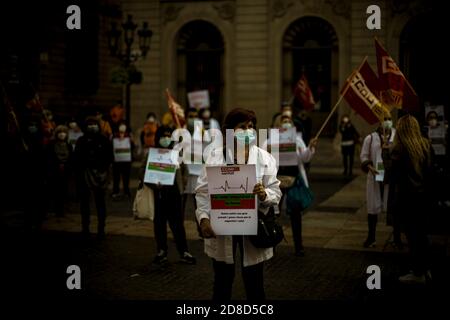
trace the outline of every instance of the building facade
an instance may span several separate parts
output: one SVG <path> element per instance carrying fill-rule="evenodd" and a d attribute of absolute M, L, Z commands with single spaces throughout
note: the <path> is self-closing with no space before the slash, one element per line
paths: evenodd
<path fill-rule="evenodd" d="M 146 20 L 153 33 L 150 50 L 146 58 L 136 62 L 136 67 L 143 73 L 143 82 L 131 87 L 131 123 L 133 128 L 141 127 L 148 112 L 153 111 L 160 116 L 168 109 L 163 90 L 169 88 L 183 106 L 187 106 L 186 92 L 202 89 L 210 90 L 212 114 L 220 120 L 232 107 L 239 106 L 257 111 L 259 127 L 269 126 L 282 101 L 292 99 L 292 89 L 302 73 L 306 74 L 317 103 L 311 114 L 314 132 L 318 129 L 339 97 L 339 92 L 351 72 L 366 57 L 376 71 L 374 36 L 379 39 L 407 76 L 419 95 L 422 103 L 443 104 L 448 108 L 450 98 L 445 94 L 446 84 L 440 81 L 449 71 L 449 51 L 443 43 L 442 33 L 445 28 L 445 11 L 436 2 L 399 0 L 370 1 L 366 0 L 219 0 L 98 0 L 79 2 L 82 12 L 95 17 L 90 33 L 78 39 L 65 29 L 62 18 L 52 19 L 50 12 L 48 19 L 55 22 L 48 25 L 44 43 L 40 44 L 36 53 L 38 65 L 37 84 L 44 102 L 56 112 L 67 112 L 78 107 L 83 99 L 90 99 L 91 103 L 106 109 L 123 98 L 123 88 L 111 85 L 110 72 L 119 62 L 109 55 L 107 34 L 111 21 L 121 22 L 129 13 L 140 26 Z M 359 131 L 363 134 L 373 130 L 342 101 L 336 114 L 324 133 L 331 136 L 336 132 L 337 122 L 342 114 L 349 113 Z M 366 27 L 367 9 L 373 3 L 381 8 L 381 30 L 370 30 Z M 91 82 L 72 84 L 70 74 L 80 72 L 78 65 L 89 71 L 86 76 Z M 76 46 L 70 44 L 72 39 L 78 41 Z"/>

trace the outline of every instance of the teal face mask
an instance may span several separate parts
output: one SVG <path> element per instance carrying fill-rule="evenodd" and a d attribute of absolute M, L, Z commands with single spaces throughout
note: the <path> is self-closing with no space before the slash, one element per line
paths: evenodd
<path fill-rule="evenodd" d="M 287 129 L 288 129 L 292 128 L 292 124 L 290 123 L 283 123 L 282 126 L 282 128 Z"/>
<path fill-rule="evenodd" d="M 170 146 L 171 142 L 171 138 L 169 137 L 161 137 L 159 141 L 159 144 L 164 148 L 166 148 Z"/>
<path fill-rule="evenodd" d="M 251 144 L 256 140 L 256 136 L 254 130 L 252 129 L 248 129 L 246 130 L 240 130 L 236 132 L 235 131 L 235 136 L 238 142 L 244 143 L 247 144 Z"/>

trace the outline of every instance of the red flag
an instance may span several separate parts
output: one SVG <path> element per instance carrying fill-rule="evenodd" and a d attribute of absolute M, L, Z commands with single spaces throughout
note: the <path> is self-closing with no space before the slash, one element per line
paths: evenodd
<path fill-rule="evenodd" d="M 177 128 L 184 128 L 186 123 L 185 118 L 184 111 L 182 108 L 175 100 L 168 89 L 166 89 L 166 96 L 167 98 L 169 111 L 171 112 L 174 122 Z"/>
<path fill-rule="evenodd" d="M 315 103 L 313 95 L 305 75 L 303 74 L 297 83 L 295 88 L 294 90 L 294 94 L 300 102 L 305 110 L 310 111 L 314 109 Z"/>
<path fill-rule="evenodd" d="M 389 112 L 382 102 L 378 99 L 377 94 L 378 89 L 377 86 L 378 81 L 376 75 L 368 63 L 365 60 L 362 65 L 358 69 L 354 71 L 344 87 L 341 91 L 349 105 L 363 118 L 371 125 L 383 120 L 385 114 Z"/>
<path fill-rule="evenodd" d="M 381 98 L 383 102 L 390 106 L 412 112 L 416 112 L 419 111 L 419 100 L 417 95 L 412 87 L 393 59 L 387 52 L 375 37 L 375 42 L 380 89 Z"/>

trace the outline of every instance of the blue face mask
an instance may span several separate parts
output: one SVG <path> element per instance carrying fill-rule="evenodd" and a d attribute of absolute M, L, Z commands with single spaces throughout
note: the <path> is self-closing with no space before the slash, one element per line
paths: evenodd
<path fill-rule="evenodd" d="M 240 130 L 236 132 L 235 131 L 235 136 L 238 142 L 244 143 L 247 144 L 251 144 L 256 140 L 256 136 L 254 130 L 252 129 L 248 129 L 246 130 Z"/>

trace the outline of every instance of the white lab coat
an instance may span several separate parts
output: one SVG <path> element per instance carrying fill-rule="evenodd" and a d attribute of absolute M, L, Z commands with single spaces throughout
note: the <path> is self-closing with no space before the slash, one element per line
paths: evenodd
<path fill-rule="evenodd" d="M 278 204 L 281 197 L 281 192 L 279 186 L 280 182 L 276 177 L 277 171 L 276 162 L 272 155 L 255 145 L 250 147 L 248 160 L 247 164 L 256 164 L 256 178 L 257 182 L 262 182 L 266 190 L 267 197 L 264 201 L 257 200 L 258 210 L 266 214 L 270 208 Z M 232 236 L 216 236 L 216 238 L 204 239 L 205 252 L 208 256 L 216 260 L 230 264 L 234 263 L 232 240 Z M 196 215 L 198 223 L 204 218 L 210 218 L 210 204 L 208 192 L 208 183 L 205 165 L 197 182 L 196 195 L 197 206 Z M 243 264 L 245 267 L 257 264 L 270 259 L 273 255 L 273 248 L 257 248 L 252 245 L 247 236 L 244 236 L 243 247 Z M 213 160 L 207 159 L 208 165 L 219 165 L 224 164 L 223 158 L 221 162 L 218 158 Z"/>
<path fill-rule="evenodd" d="M 383 197 L 381 196 L 380 183 L 375 180 L 375 176 L 369 172 L 367 173 L 366 188 L 366 192 L 367 210 L 368 214 L 380 214 L 383 210 L 386 211 L 387 205 L 387 200 L 389 187 L 386 183 L 384 186 Z M 374 132 L 365 137 L 361 150 L 360 159 L 362 164 L 365 162 L 370 161 L 376 168 L 376 163 L 382 161 L 382 149 L 380 137 L 377 132 Z M 389 142 L 392 145 L 395 135 L 395 129 L 392 127 Z"/>

